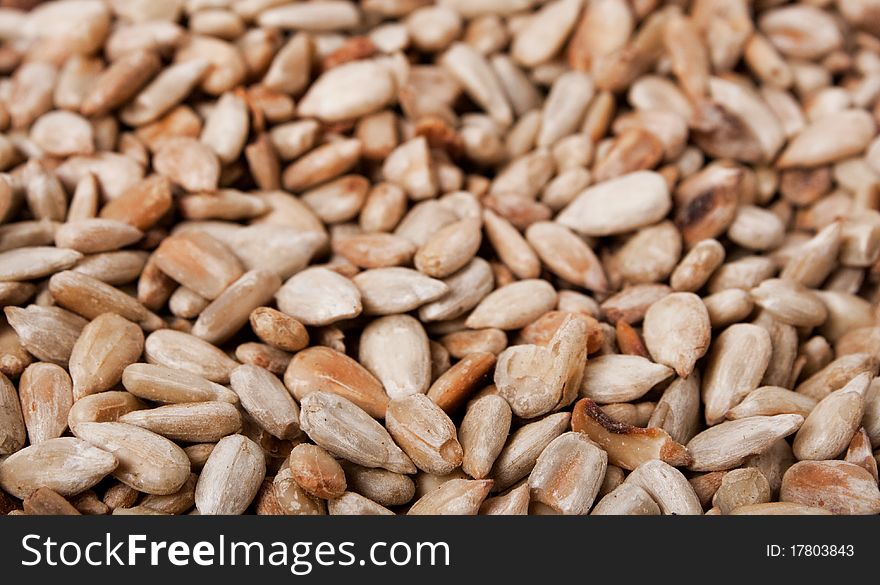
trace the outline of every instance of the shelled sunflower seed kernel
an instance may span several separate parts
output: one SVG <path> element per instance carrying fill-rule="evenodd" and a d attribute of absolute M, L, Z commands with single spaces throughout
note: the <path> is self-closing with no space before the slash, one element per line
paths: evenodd
<path fill-rule="evenodd" d="M 880 31 L 875 0 L 837 2 L 718 0 L 308 0 L 22 0 L 0 9 L 0 367 L 0 510 L 15 514 L 879 514 L 880 437 Z"/>

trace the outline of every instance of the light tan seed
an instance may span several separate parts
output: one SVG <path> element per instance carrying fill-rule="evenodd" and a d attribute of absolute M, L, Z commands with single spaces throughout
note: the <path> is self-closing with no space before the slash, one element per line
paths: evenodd
<path fill-rule="evenodd" d="M 595 515 L 661 515 L 660 507 L 645 490 L 634 484 L 623 483 L 607 494 L 596 504 L 590 514 Z"/>
<path fill-rule="evenodd" d="M 153 159 L 153 165 L 157 173 L 168 178 L 173 183 L 179 185 L 186 191 L 194 192 L 205 191 L 212 192 L 217 190 L 220 172 L 220 163 L 214 151 L 204 144 L 194 139 L 185 137 L 176 137 L 164 140 L 158 148 Z"/>
<path fill-rule="evenodd" d="M 298 273 L 285 282 L 276 295 L 279 309 L 306 325 L 327 325 L 333 322 L 354 317 L 360 314 L 362 310 L 361 293 L 352 281 L 326 268 L 313 267 Z"/>
<path fill-rule="evenodd" d="M 422 393 L 391 400 L 386 415 L 386 427 L 394 440 L 412 460 L 418 468 L 428 473 L 441 474 L 449 473 L 461 465 L 463 452 L 460 444 L 457 439 L 455 426 L 443 410 Z"/>
<path fill-rule="evenodd" d="M 220 401 L 234 404 L 238 402 L 237 395 L 227 388 L 188 371 L 169 368 L 161 365 L 134 363 L 125 368 L 122 375 L 122 384 L 132 395 L 154 402 L 170 404 L 212 401 Z"/>
<path fill-rule="evenodd" d="M 555 289 L 545 281 L 533 279 L 516 282 L 498 289 L 487 296 L 480 302 L 467 319 L 466 326 L 473 329 L 489 327 L 504 329 L 519 329 L 532 322 L 540 315 L 553 308 L 556 298 Z"/>
<path fill-rule="evenodd" d="M 568 429 L 571 416 L 568 412 L 562 412 L 549 415 L 539 420 L 524 425 L 511 434 L 504 448 L 495 460 L 490 476 L 494 481 L 493 487 L 495 491 L 502 491 L 508 488 L 531 473 L 540 454 L 546 446 Z"/>
<path fill-rule="evenodd" d="M 740 402 L 747 394 L 758 386 L 769 362 L 772 349 L 769 334 L 759 326 L 747 324 L 735 324 L 726 329 L 718 336 L 713 344 L 704 373 L 702 385 L 702 396 L 705 403 L 705 416 L 707 423 L 714 424 L 722 420 L 728 410 Z"/>
<path fill-rule="evenodd" d="M 532 418 L 569 405 L 576 397 L 583 378 L 586 363 L 589 326 L 587 319 L 576 314 L 570 314 L 562 322 L 546 347 L 531 345 L 513 346 L 502 352 L 496 365 L 494 380 L 500 395 L 508 401 L 514 414 L 523 418 Z"/>
<path fill-rule="evenodd" d="M 828 314 L 827 309 L 820 298 L 798 283 L 781 279 L 768 279 L 749 292 L 752 297 L 757 304 L 784 323 L 798 327 L 807 327 L 818 326 L 824 322 Z"/>
<path fill-rule="evenodd" d="M 9 324 L 15 331 L 25 349 L 40 360 L 66 366 L 73 347 L 87 321 L 75 314 L 57 307 L 43 307 L 30 304 L 27 308 L 5 307 L 4 311 Z"/>
<path fill-rule="evenodd" d="M 259 425 L 275 436 L 281 439 L 292 439 L 299 435 L 299 407 L 278 378 L 265 369 L 250 365 L 242 365 L 233 370 L 229 380 L 233 390 L 238 396 L 244 409 L 256 420 Z"/>
<path fill-rule="evenodd" d="M 128 284 L 138 279 L 148 259 L 148 253 L 140 251 L 118 251 L 91 255 L 83 259 L 73 268 L 74 272 L 79 272 L 113 286 Z"/>
<path fill-rule="evenodd" d="M 39 117 L 32 126 L 30 133 L 31 139 L 47 153 L 51 155 L 62 157 L 78 154 L 90 154 L 94 151 L 93 128 L 86 119 L 76 114 L 59 110 L 47 113 Z"/>
<path fill-rule="evenodd" d="M 494 462 L 503 448 L 507 438 L 511 422 L 511 408 L 501 396 L 487 395 L 472 401 L 468 406 L 458 432 L 459 439 L 463 452 L 462 469 L 475 479 L 483 479 L 488 475 Z"/>
<path fill-rule="evenodd" d="M 416 253 L 414 260 L 416 268 L 429 276 L 436 278 L 444 278 L 450 276 L 468 263 L 474 257 L 481 243 L 481 221 L 473 219 L 465 219 L 445 227 L 434 234 L 427 241 Z"/>
<path fill-rule="evenodd" d="M 651 460 L 642 464 L 627 477 L 623 485 L 635 485 L 645 490 L 658 505 L 662 514 L 667 515 L 702 515 L 703 511 L 698 497 L 693 488 L 681 472 L 675 468 L 659 460 Z"/>
<path fill-rule="evenodd" d="M 82 254 L 74 250 L 46 247 L 22 247 L 0 253 L 0 280 L 7 281 L 15 281 L 32 280 L 48 276 L 72 267 L 82 258 Z"/>
<path fill-rule="evenodd" d="M 719 508 L 722 514 L 729 514 L 740 507 L 768 503 L 771 497 L 770 487 L 766 478 L 759 470 L 751 468 L 733 470 L 725 474 L 718 490 L 713 497 L 713 505 Z"/>
<path fill-rule="evenodd" d="M 416 467 L 407 455 L 396 446 L 387 431 L 364 411 L 350 401 L 340 396 L 326 392 L 318 391 L 309 394 L 301 400 L 301 412 L 300 419 L 301 427 L 315 443 L 340 457 L 366 467 L 381 467 L 397 473 L 415 473 Z"/>
<path fill-rule="evenodd" d="M 232 371 L 238 364 L 226 355 L 223 351 L 201 339 L 187 333 L 167 329 L 151 333 L 145 340 L 144 353 L 147 362 L 175 369 L 188 371 L 211 381 L 223 384 L 227 383 Z"/>
<path fill-rule="evenodd" d="M 401 505 L 411 501 L 415 493 L 415 486 L 412 480 L 407 476 L 379 468 L 369 468 L 343 461 L 342 466 L 345 471 L 348 488 L 384 506 L 392 506 Z"/>
<path fill-rule="evenodd" d="M 142 330 L 135 324 L 117 315 L 110 313 L 104 313 L 95 318 L 92 322 L 86 325 L 71 351 L 69 367 L 73 384 L 73 396 L 77 400 L 85 396 L 109 390 L 121 380 L 124 369 L 139 359 L 144 349 L 144 339 Z"/>
<path fill-rule="evenodd" d="M 672 288 L 678 291 L 694 292 L 698 290 L 705 284 L 716 268 L 723 263 L 725 256 L 725 251 L 723 247 L 717 240 L 710 238 L 701 241 L 694 245 L 674 270 L 670 278 L 670 284 Z"/>
<path fill-rule="evenodd" d="M 794 454 L 800 460 L 822 460 L 835 459 L 847 448 L 861 423 L 864 412 L 864 397 L 871 380 L 871 374 L 863 373 L 854 378 L 842 388 L 835 390 L 819 401 L 806 418 L 793 443 Z"/>
<path fill-rule="evenodd" d="M 55 244 L 60 248 L 69 248 L 85 254 L 91 254 L 110 251 L 125 247 L 138 241 L 143 235 L 141 231 L 125 223 L 110 219 L 99 219 L 95 218 L 68 222 L 59 227 L 55 235 Z"/>
<path fill-rule="evenodd" d="M 709 314 L 705 306 L 698 296 L 692 293 L 672 293 L 651 305 L 644 318 L 643 331 L 646 347 L 655 361 L 673 368 L 680 377 L 687 378 L 693 370 L 696 363 L 708 350 L 711 336 L 711 327 Z"/>
<path fill-rule="evenodd" d="M 640 171 L 607 181 L 587 189 L 557 216 L 556 221 L 582 234 L 597 236 L 617 234 L 655 223 L 664 217 L 671 207 L 671 202 L 666 184 L 659 174 L 648 171 Z"/>
<path fill-rule="evenodd" d="M 697 471 L 711 471 L 731 469 L 740 465 L 749 455 L 758 454 L 766 450 L 777 440 L 793 433 L 799 429 L 805 420 L 798 414 L 782 414 L 773 416 L 758 416 L 724 422 L 710 428 L 696 435 L 686 446 L 694 460 L 689 469 Z"/>
<path fill-rule="evenodd" d="M 178 491 L 172 494 L 166 495 L 146 495 L 139 506 L 167 514 L 183 514 L 190 510 L 194 505 L 195 489 L 198 478 L 195 474 L 191 473 L 188 479 Z"/>
<path fill-rule="evenodd" d="M 38 445 L 29 446 L 4 460 L 0 465 L 0 487 L 19 499 L 25 499 L 35 492 L 38 488 L 45 487 L 65 496 L 72 496 L 92 487 L 117 467 L 117 461 L 114 455 L 95 447 L 77 438 L 65 437 L 50 439 Z"/>
<path fill-rule="evenodd" d="M 264 455 L 259 445 L 242 435 L 231 435 L 220 440 L 211 453 L 199 477 L 195 490 L 195 505 L 201 515 L 237 515 L 243 513 L 254 498 L 266 474 L 266 464 Z"/>
<path fill-rule="evenodd" d="M 564 226 L 554 222 L 536 222 L 526 229 L 526 239 L 535 250 L 543 263 L 553 272 L 571 283 L 584 286 L 589 289 L 598 292 L 604 292 L 608 286 L 607 279 L 601 264 L 592 249 L 581 239 Z"/>
<path fill-rule="evenodd" d="M 210 442 L 217 441 L 227 435 L 237 432 L 241 429 L 241 417 L 236 407 L 228 402 L 214 402 L 206 401 L 162 406 L 152 409 L 138 410 L 125 414 L 119 418 L 120 422 L 140 427 L 175 441 L 196 442 Z"/>
<path fill-rule="evenodd" d="M 161 69 L 161 61 L 154 51 L 139 50 L 128 54 L 115 61 L 101 75 L 83 101 L 80 110 L 84 116 L 100 116 L 106 114 L 125 103 L 129 99 Z"/>
<path fill-rule="evenodd" d="M 479 515 L 527 515 L 529 512 L 529 506 L 530 490 L 527 482 L 521 482 L 519 486 L 510 490 L 506 493 L 495 497 L 487 498 L 480 507 Z"/>
<path fill-rule="evenodd" d="M 417 308 L 424 304 L 439 299 L 449 291 L 448 286 L 442 281 L 428 277 L 415 270 L 399 267 L 390 267 L 367 270 L 356 275 L 352 280 L 359 290 L 365 314 L 380 315 L 403 313 Z"/>
<path fill-rule="evenodd" d="M 736 406 L 730 409 L 726 415 L 726 419 L 733 420 L 756 416 L 772 416 L 778 414 L 799 414 L 806 419 L 818 402 L 816 399 L 787 389 L 775 386 L 763 386 L 752 391 Z"/>
<path fill-rule="evenodd" d="M 167 439 L 144 429 L 119 422 L 80 422 L 71 428 L 76 437 L 115 455 L 119 463 L 112 475 L 117 479 L 141 492 L 161 495 L 165 495 L 176 492 L 186 482 L 190 472 L 189 460 L 182 449 Z"/>
<path fill-rule="evenodd" d="M 55 364 L 39 362 L 28 366 L 21 375 L 18 388 L 23 418 L 27 429 L 30 445 L 36 445 L 61 436 L 67 429 L 68 414 L 74 400 L 72 383 L 67 371 Z"/>
<path fill-rule="evenodd" d="M 428 338 L 421 324 L 415 319 L 407 315 L 393 315 L 377 319 L 364 328 L 359 345 L 359 357 L 361 364 L 379 379 L 390 399 L 399 399 L 412 394 L 426 394 L 431 383 L 431 360 Z"/>
<path fill-rule="evenodd" d="M 604 355 L 588 360 L 580 389 L 580 395 L 589 398 L 600 404 L 631 401 L 640 398 L 658 383 L 670 377 L 674 371 L 663 365 L 654 363 L 647 359 L 639 356 L 619 355 Z"/>
<path fill-rule="evenodd" d="M 546 504 L 558 512 L 567 515 L 587 515 L 598 492 L 605 474 L 607 463 L 607 454 L 588 438 L 579 432 L 568 432 L 556 438 L 542 451 L 529 477 L 529 483 L 532 500 Z"/>
<path fill-rule="evenodd" d="M 451 479 L 423 496 L 408 510 L 407 515 L 477 515 L 481 504 L 485 499 L 493 485 L 492 480 L 479 480 Z"/>
<path fill-rule="evenodd" d="M 842 355 L 796 386 L 795 391 L 820 401 L 834 391 L 843 387 L 860 374 L 867 372 L 876 376 L 878 366 L 876 358 L 869 354 L 863 353 L 853 353 Z"/>

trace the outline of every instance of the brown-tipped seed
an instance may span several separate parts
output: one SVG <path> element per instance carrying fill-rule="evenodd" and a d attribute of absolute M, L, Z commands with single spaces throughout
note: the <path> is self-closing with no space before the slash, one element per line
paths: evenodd
<path fill-rule="evenodd" d="M 480 507 L 479 515 L 527 515 L 529 511 L 530 490 L 527 482 L 522 482 L 519 486 L 510 490 L 506 493 L 495 497 L 487 498 Z"/>
<path fill-rule="evenodd" d="M 428 473 L 443 475 L 461 466 L 463 451 L 457 438 L 455 426 L 446 413 L 429 398 L 421 394 L 415 394 L 390 401 L 387 409 L 385 425 L 392 437 L 418 468 Z"/>
<path fill-rule="evenodd" d="M 349 400 L 375 418 L 384 418 L 389 399 L 381 382 L 359 363 L 347 356 L 327 347 L 315 346 L 297 353 L 291 361 L 284 374 L 284 384 L 293 396 L 301 402 L 311 393 L 320 392 L 334 393 Z"/>
<path fill-rule="evenodd" d="M 731 469 L 740 465 L 748 456 L 761 453 L 766 450 L 777 440 L 793 433 L 799 429 L 805 420 L 798 414 L 782 414 L 773 416 L 757 416 L 736 420 L 723 422 L 700 433 L 688 442 L 687 447 L 694 461 L 688 468 L 697 471 L 711 471 Z"/>
<path fill-rule="evenodd" d="M 580 389 L 580 395 L 589 398 L 600 404 L 631 401 L 640 398 L 658 383 L 670 377 L 674 371 L 663 365 L 654 363 L 647 359 L 638 356 L 622 355 L 604 355 L 588 360 Z"/>
<path fill-rule="evenodd" d="M 703 356 L 708 349 L 711 337 L 711 326 L 708 311 L 700 298 L 692 293 L 673 293 L 652 304 L 644 318 L 643 331 L 646 347 L 655 361 L 673 368 L 679 376 L 686 378 L 692 372 L 697 360 Z"/>
<path fill-rule="evenodd" d="M 77 400 L 85 396 L 109 390 L 121 380 L 125 368 L 139 359 L 144 349 L 144 339 L 142 329 L 135 324 L 117 315 L 110 313 L 104 313 L 96 318 L 84 328 L 71 353 L 69 366 L 73 385 L 73 395 Z"/>
<path fill-rule="evenodd" d="M 495 460 L 490 476 L 494 481 L 494 491 L 503 491 L 528 475 L 534 467 L 539 455 L 549 443 L 568 429 L 571 416 L 570 413 L 564 412 L 549 415 L 537 421 L 524 425 L 511 434 L 504 448 Z"/>
<path fill-rule="evenodd" d="M 72 271 L 63 271 L 52 276 L 49 281 L 49 290 L 56 303 L 88 319 L 94 319 L 105 313 L 114 313 L 125 319 L 141 324 L 145 329 L 152 330 L 162 326 L 160 319 L 149 311 L 134 298 L 114 287 L 85 274 Z"/>
<path fill-rule="evenodd" d="M 166 495 L 178 491 L 188 478 L 190 471 L 189 460 L 181 448 L 167 439 L 147 430 L 135 426 L 117 422 L 81 422 L 71 428 L 76 437 L 113 454 L 120 463 L 113 472 L 113 476 L 124 483 L 144 493 Z"/>
<path fill-rule="evenodd" d="M 237 515 L 244 512 L 256 495 L 266 473 L 265 455 L 259 445 L 242 435 L 231 435 L 220 440 L 209 457 L 199 477 L 195 490 L 195 505 L 201 515 Z"/>
<path fill-rule="evenodd" d="M 407 515 L 477 515 L 481 505 L 492 488 L 493 480 L 479 480 L 451 479 L 423 496 L 408 510 Z"/>
<path fill-rule="evenodd" d="M 126 223 L 142 231 L 147 230 L 155 225 L 168 211 L 172 205 L 171 187 L 168 179 L 159 175 L 151 175 L 128 188 L 122 195 L 112 200 L 101 208 L 100 217 Z"/>
<path fill-rule="evenodd" d="M 475 392 L 480 382 L 485 379 L 496 363 L 495 355 L 490 352 L 475 351 L 464 356 L 455 364 L 434 381 L 426 395 L 447 413 L 453 413 Z"/>
<path fill-rule="evenodd" d="M 546 504 L 558 512 L 567 515 L 587 515 L 598 492 L 605 474 L 608 459 L 606 453 L 580 432 L 568 432 L 556 438 L 542 451 L 529 477 L 529 483 L 532 500 Z"/>
<path fill-rule="evenodd" d="M 875 480 L 868 471 L 857 465 L 842 461 L 805 461 L 794 464 L 784 475 L 779 500 L 823 509 L 834 514 L 853 515 L 874 515 L 880 512 L 880 491 Z"/>
<path fill-rule="evenodd" d="M 228 382 L 231 372 L 238 364 L 226 355 L 223 351 L 199 338 L 183 332 L 166 329 L 151 333 L 146 339 L 144 347 L 144 355 L 148 363 L 164 366 L 173 369 L 185 370 L 214 382 L 224 384 Z"/>
<path fill-rule="evenodd" d="M 296 446 L 291 452 L 289 460 L 289 465 L 293 478 L 302 488 L 315 497 L 325 499 L 332 499 L 341 497 L 346 492 L 346 479 L 344 471 L 338 462 L 326 451 L 319 446 L 303 443 Z"/>
<path fill-rule="evenodd" d="M 588 399 L 582 399 L 575 406 L 572 416 L 572 430 L 584 433 L 607 452 L 609 463 L 627 470 L 634 470 L 647 460 L 659 459 L 673 466 L 688 466 L 692 461 L 686 448 L 672 439 L 664 430 L 657 428 L 639 428 L 613 419 L 603 412 L 596 403 Z"/>
<path fill-rule="evenodd" d="M 213 402 L 208 401 L 162 406 L 152 409 L 138 410 L 125 414 L 118 421 L 143 428 L 175 441 L 192 442 L 211 442 L 216 441 L 227 435 L 237 432 L 241 429 L 241 417 L 236 407 L 228 402 Z"/>
<path fill-rule="evenodd" d="M 737 404 L 750 392 L 758 386 L 767 368 L 772 350 L 769 334 L 761 327 L 749 324 L 735 324 L 723 331 L 714 341 L 703 376 L 702 387 L 702 395 L 705 405 L 705 416 L 707 424 L 715 424 L 721 421 L 728 410 Z"/>
<path fill-rule="evenodd" d="M 75 495 L 93 486 L 116 468 L 117 462 L 115 455 L 91 445 L 77 438 L 66 437 L 49 439 L 38 445 L 33 445 L 21 450 L 7 458 L 0 464 L 0 486 L 7 492 L 20 499 L 28 497 L 38 488 L 47 487 L 65 496 Z"/>
<path fill-rule="evenodd" d="M 168 404 L 213 401 L 220 401 L 234 404 L 238 402 L 238 396 L 227 388 L 188 371 L 153 364 L 135 363 L 126 367 L 122 375 L 122 384 L 131 394 L 150 401 Z"/>
<path fill-rule="evenodd" d="M 83 100 L 80 110 L 83 115 L 91 117 L 104 115 L 123 104 L 130 98 L 135 95 L 142 86 L 161 69 L 161 61 L 154 51 L 141 50 L 129 53 L 113 62 L 101 75 L 95 82 L 90 91 Z"/>
<path fill-rule="evenodd" d="M 310 393 L 301 400 L 300 424 L 302 429 L 316 443 L 336 455 L 366 467 L 381 467 L 397 473 L 416 473 L 416 467 L 408 456 L 396 446 L 387 431 L 364 411 L 352 402 L 338 395 L 321 391 L 315 391 Z"/>
<path fill-rule="evenodd" d="M 56 364 L 38 362 L 28 366 L 22 374 L 19 383 L 19 395 L 22 413 L 27 430 L 30 444 L 36 445 L 61 436 L 66 431 L 68 415 L 74 400 L 71 378 L 65 370 Z"/>
<path fill-rule="evenodd" d="M 279 379 L 267 370 L 253 365 L 242 365 L 234 369 L 230 376 L 230 385 L 239 398 L 242 406 L 253 419 L 263 428 L 274 436 L 283 439 L 292 439 L 300 435 L 299 420 L 299 407 Z"/>
<path fill-rule="evenodd" d="M 864 412 L 864 398 L 872 377 L 869 373 L 862 373 L 854 378 L 842 388 L 829 394 L 814 407 L 804 421 L 793 442 L 793 451 L 798 460 L 826 460 L 835 459 L 847 448 L 861 423 Z"/>

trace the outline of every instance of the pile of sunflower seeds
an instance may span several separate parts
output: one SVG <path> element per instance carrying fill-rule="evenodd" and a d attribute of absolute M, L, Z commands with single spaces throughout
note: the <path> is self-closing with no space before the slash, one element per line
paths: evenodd
<path fill-rule="evenodd" d="M 313 0 L 3 0 L 0 15 L 0 509 L 5 514 L 879 514 L 880 435 L 880 2 L 876 0 Z"/>

